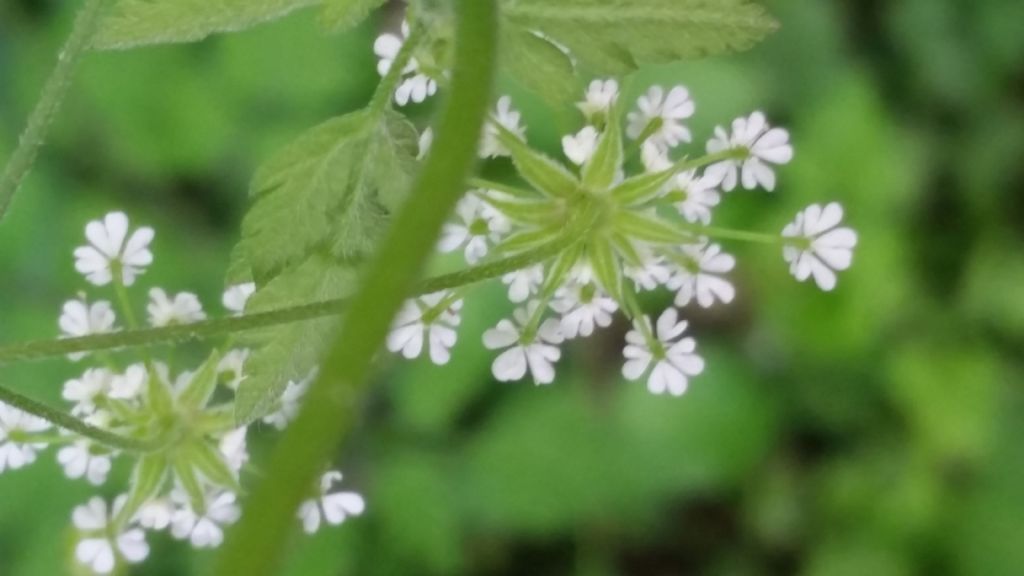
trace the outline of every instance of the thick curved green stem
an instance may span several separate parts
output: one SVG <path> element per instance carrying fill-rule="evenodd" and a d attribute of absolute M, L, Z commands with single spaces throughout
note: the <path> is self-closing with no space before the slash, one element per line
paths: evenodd
<path fill-rule="evenodd" d="M 132 330 L 74 338 L 34 341 L 0 347 L 0 365 L 58 357 L 80 352 L 95 352 L 193 341 L 341 314 L 346 307 L 349 299 L 335 299 L 239 316 L 213 319 L 191 324 Z M 500 277 L 524 268 L 545 262 L 582 238 L 574 227 L 564 235 L 550 242 L 515 255 L 477 266 L 427 279 L 417 284 L 410 294 L 416 296 L 467 286 Z"/>
<path fill-rule="evenodd" d="M 53 121 L 70 87 L 73 75 L 92 38 L 101 18 L 105 0 L 86 0 L 75 20 L 72 31 L 59 56 L 57 64 L 45 86 L 39 101 L 29 118 L 27 125 L 19 140 L 19 145 L 8 161 L 0 178 L 0 221 L 6 214 L 13 197 L 31 168 Z"/>
<path fill-rule="evenodd" d="M 148 452 L 160 449 L 158 444 L 142 440 L 125 437 L 90 425 L 64 412 L 17 393 L 0 385 L 0 401 L 18 409 L 46 420 L 56 426 L 80 435 L 112 448 L 128 451 L 139 452 Z"/>
<path fill-rule="evenodd" d="M 353 423 L 370 370 L 372 360 L 386 336 L 392 318 L 408 294 L 434 246 L 444 221 L 464 191 L 465 179 L 475 159 L 477 144 L 489 102 L 497 51 L 497 10 L 494 0 L 456 0 L 457 29 L 452 89 L 438 126 L 438 138 L 408 199 L 397 215 L 348 312 L 298 416 L 273 452 L 267 474 L 248 498 L 241 521 L 231 531 L 214 567 L 214 574 L 272 575 L 279 569 L 290 534 L 296 526 L 295 513 L 334 450 Z"/>

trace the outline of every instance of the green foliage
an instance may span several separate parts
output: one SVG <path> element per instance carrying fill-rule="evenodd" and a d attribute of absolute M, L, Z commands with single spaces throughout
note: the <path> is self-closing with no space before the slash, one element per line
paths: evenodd
<path fill-rule="evenodd" d="M 197 41 L 216 33 L 238 31 L 282 17 L 297 9 L 317 4 L 322 0 L 118 0 L 111 9 L 93 43 L 95 47 L 102 49 L 125 49 L 143 45 Z"/>
<path fill-rule="evenodd" d="M 570 57 L 551 42 L 522 27 L 510 25 L 502 29 L 502 42 L 501 63 L 508 73 L 527 88 L 539 94 L 551 103 L 564 103 L 579 97 L 581 85 L 576 76 L 576 70 Z"/>
<path fill-rule="evenodd" d="M 341 31 L 349 29 L 359 24 L 374 10 L 383 5 L 388 0 L 326 0 L 324 8 L 321 14 L 321 20 L 330 30 Z"/>
<path fill-rule="evenodd" d="M 502 4 L 507 25 L 526 33 L 538 32 L 568 49 L 571 55 L 584 67 L 600 74 L 625 74 L 644 64 L 696 58 L 748 49 L 764 38 L 778 26 L 760 6 L 741 0 L 569 0 L 559 2 L 544 0 L 505 0 Z M 553 75 L 550 66 L 534 70 L 523 68 L 514 69 L 527 87 L 549 81 Z M 521 42 L 527 37 L 521 33 L 506 33 L 506 41 Z M 535 53 L 539 50 L 536 46 L 512 48 L 514 52 Z"/>

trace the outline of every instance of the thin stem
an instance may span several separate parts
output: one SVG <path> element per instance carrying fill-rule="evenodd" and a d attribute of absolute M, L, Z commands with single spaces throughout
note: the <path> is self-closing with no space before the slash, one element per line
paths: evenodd
<path fill-rule="evenodd" d="M 505 193 L 518 198 L 524 198 L 529 199 L 542 197 L 539 194 L 533 191 L 480 178 L 472 178 L 468 180 L 468 185 L 473 188 L 488 190 L 492 190 Z"/>
<path fill-rule="evenodd" d="M 62 48 L 57 64 L 50 76 L 19 140 L 19 145 L 9 159 L 0 178 L 0 221 L 6 215 L 13 197 L 30 170 L 69 89 L 75 72 L 82 57 L 86 51 L 100 20 L 105 0 L 87 0 L 76 17 L 71 34 Z"/>
<path fill-rule="evenodd" d="M 169 344 L 205 339 L 280 325 L 311 320 L 340 314 L 346 309 L 347 299 L 335 299 L 239 316 L 213 319 L 191 324 L 132 330 L 65 339 L 34 341 L 0 347 L 0 365 L 62 356 L 78 352 L 91 352 Z M 509 273 L 547 261 L 578 241 L 580 236 L 574 226 L 564 235 L 546 244 L 499 260 L 421 281 L 412 291 L 411 296 L 419 296 L 450 289 L 463 287 L 503 276 Z"/>
<path fill-rule="evenodd" d="M 0 387 L 0 401 L 24 412 L 40 417 L 56 426 L 110 447 L 122 450 L 136 452 L 151 452 L 159 449 L 160 445 L 154 442 L 125 437 L 120 435 L 91 425 L 62 411 L 56 409 L 1 386 Z"/>
<path fill-rule="evenodd" d="M 790 243 L 792 239 L 776 234 L 762 233 L 718 227 L 698 225 L 685 222 L 675 224 L 677 227 L 689 233 L 701 236 L 706 236 L 714 238 L 725 239 L 773 245 L 786 245 Z"/>
<path fill-rule="evenodd" d="M 405 40 L 402 47 L 375 91 L 368 108 L 372 113 L 377 114 L 382 113 L 390 103 L 396 90 L 401 83 L 405 69 L 425 36 L 425 31 L 422 26 L 416 25 L 412 29 L 409 35 Z"/>
<path fill-rule="evenodd" d="M 296 529 L 295 513 L 324 465 L 353 424 L 355 412 L 362 401 L 373 358 L 388 332 L 394 314 L 411 291 L 416 278 L 430 254 L 446 218 L 464 192 L 465 180 L 475 160 L 477 145 L 490 96 L 497 54 L 497 9 L 494 0 L 458 0 L 453 3 L 457 22 L 452 90 L 440 117 L 437 139 L 407 200 L 398 212 L 369 269 L 305 399 L 298 417 L 289 427 L 270 458 L 267 473 L 246 500 L 241 520 L 229 533 L 212 572 L 216 574 L 244 574 L 248 576 L 267 576 L 279 570 L 288 544 L 288 535 Z"/>

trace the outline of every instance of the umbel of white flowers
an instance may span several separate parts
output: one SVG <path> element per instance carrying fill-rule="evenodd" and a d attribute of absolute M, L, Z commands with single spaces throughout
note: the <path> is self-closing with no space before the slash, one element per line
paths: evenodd
<path fill-rule="evenodd" d="M 637 293 L 663 289 L 675 292 L 675 306 L 708 308 L 733 302 L 737 291 L 728 277 L 737 264 L 716 239 L 748 239 L 778 245 L 796 280 L 813 280 L 825 292 L 836 288 L 837 273 L 850 267 L 858 235 L 842 225 L 843 209 L 838 203 L 808 206 L 779 234 L 763 234 L 710 226 L 725 194 L 739 188 L 773 191 L 777 186 L 776 167 L 789 163 L 794 155 L 788 131 L 771 125 L 761 111 L 734 120 L 729 128 L 719 126 L 705 145 L 706 155 L 680 153 L 676 150 L 694 139 L 687 122 L 697 111 L 687 88 L 652 86 L 621 121 L 618 84 L 613 78 L 593 81 L 578 106 L 586 125 L 562 139 L 565 164 L 529 149 L 525 139 L 526 128 L 508 96 L 501 97 L 484 132 L 479 151 L 481 158 L 509 157 L 528 189 L 486 182 L 468 192 L 445 227 L 438 249 L 442 252 L 461 252 L 468 264 L 486 263 L 559 238 L 568 222 L 581 219 L 588 209 L 603 212 L 604 225 L 576 232 L 586 237 L 582 245 L 546 262 L 504 275 L 510 301 L 523 306 L 482 335 L 484 346 L 498 352 L 491 370 L 498 381 L 515 381 L 529 376 L 538 384 L 553 383 L 561 345 L 568 340 L 588 337 L 611 324 L 613 316 L 621 311 L 634 323 L 623 348 L 623 376 L 631 381 L 645 379 L 651 393 L 681 396 L 705 365 L 678 309 L 668 308 L 653 320 L 637 306 Z M 402 309 L 388 341 L 389 349 L 411 359 L 426 353 L 437 365 L 448 362 L 457 339 L 464 288 L 415 298 Z"/>
<path fill-rule="evenodd" d="M 147 356 L 121 363 L 111 355 L 64 383 L 63 394 L 72 415 L 97 428 L 108 430 L 130 439 L 163 443 L 157 460 L 131 451 L 120 451 L 65 430 L 54 435 L 51 423 L 0 402 L 0 473 L 20 469 L 36 461 L 40 451 L 56 445 L 56 459 L 67 477 L 99 487 L 106 484 L 114 459 L 133 460 L 132 484 L 110 503 L 97 495 L 71 512 L 77 539 L 73 556 L 81 569 L 97 574 L 112 574 L 122 565 L 141 562 L 149 555 L 146 532 L 162 531 L 197 548 L 216 547 L 222 542 L 225 528 L 240 516 L 236 495 L 245 479 L 247 427 L 236 428 L 233 416 L 233 395 L 244 378 L 248 349 L 234 349 L 221 355 L 215 352 L 198 368 L 177 372 L 169 364 Z M 76 267 L 101 294 L 91 300 L 84 292 L 64 304 L 58 321 L 61 337 L 82 337 L 138 327 L 126 294 L 154 261 L 148 246 L 155 235 L 150 227 L 131 230 L 127 216 L 116 211 L 86 225 L 87 244 L 75 250 Z M 342 473 L 328 470 L 296 512 L 296 519 L 309 534 L 326 525 L 337 525 L 364 512 L 365 502 L 358 493 L 336 489 Z M 169 293 L 160 287 L 149 288 L 145 317 L 152 328 L 203 321 L 207 316 L 197 295 L 187 292 Z M 286 393 L 263 422 L 281 430 L 294 419 L 309 382 L 309 378 L 289 383 Z M 228 287 L 221 299 L 227 313 L 244 314 L 246 303 L 255 290 L 253 283 Z M 79 363 L 89 356 L 81 352 L 68 357 Z"/>

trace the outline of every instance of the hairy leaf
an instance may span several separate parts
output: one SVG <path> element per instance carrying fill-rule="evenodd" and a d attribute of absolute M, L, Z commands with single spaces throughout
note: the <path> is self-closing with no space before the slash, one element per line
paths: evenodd
<path fill-rule="evenodd" d="M 383 119 L 362 111 L 331 120 L 309 131 L 265 164 L 255 176 L 251 191 L 256 200 L 242 223 L 242 237 L 236 255 L 250 267 L 255 280 L 260 285 L 288 267 L 299 263 L 315 251 L 327 251 L 340 260 L 359 261 L 372 249 L 391 209 L 395 207 L 409 184 L 415 168 L 417 137 L 415 129 L 397 113 L 387 113 Z"/>
<path fill-rule="evenodd" d="M 579 97 L 581 86 L 576 76 L 573 62 L 567 54 L 549 41 L 526 29 L 515 26 L 506 26 L 503 31 L 501 56 L 503 67 L 523 86 L 537 93 L 552 104 L 560 105 Z"/>
<path fill-rule="evenodd" d="M 765 37 L 777 27 L 776 23 L 761 7 L 744 0 L 562 0 L 556 3 L 549 0 L 503 0 L 502 5 L 506 24 L 526 31 L 537 32 L 565 47 L 585 67 L 601 74 L 624 74 L 643 64 L 689 59 L 748 49 Z"/>
<path fill-rule="evenodd" d="M 124 49 L 144 45 L 198 41 L 216 33 L 240 31 L 284 16 L 297 9 L 317 4 L 322 0 L 118 0 L 111 8 L 93 42 L 93 46 L 100 49 Z"/>
<path fill-rule="evenodd" d="M 337 326 L 339 318 L 329 317 L 320 319 L 283 325 L 250 333 L 245 336 L 243 343 L 255 347 L 246 364 L 248 376 L 242 381 L 236 397 L 236 420 L 240 423 L 248 423 L 272 411 L 275 403 L 290 381 L 297 381 L 306 377 L 316 365 Z M 252 296 L 246 310 L 257 312 L 349 296 L 356 286 L 357 270 L 351 266 L 339 263 L 330 255 L 314 254 L 300 265 L 278 276 Z"/>
<path fill-rule="evenodd" d="M 325 0 L 324 10 L 321 14 L 321 21 L 325 26 L 334 31 L 342 31 L 352 28 L 367 18 L 372 11 L 385 4 L 388 0 Z"/>

